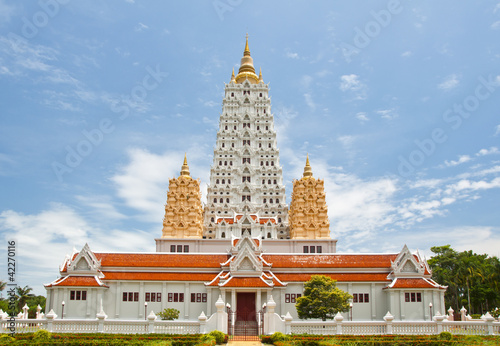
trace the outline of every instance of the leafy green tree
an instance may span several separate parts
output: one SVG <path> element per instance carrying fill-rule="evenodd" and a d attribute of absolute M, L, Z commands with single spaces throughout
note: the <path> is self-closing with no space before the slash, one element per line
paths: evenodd
<path fill-rule="evenodd" d="M 157 314 L 163 320 L 174 320 L 178 318 L 180 313 L 180 311 L 176 309 L 172 308 L 166 308 L 161 312 Z"/>
<path fill-rule="evenodd" d="M 452 249 L 450 245 L 431 247 L 431 250 L 435 255 L 428 262 L 433 272 L 433 279 L 441 284 L 449 286 L 445 295 L 445 302 L 446 306 L 451 306 L 456 312 L 464 305 L 470 314 L 477 313 L 481 314 L 496 307 L 500 306 L 500 292 L 499 288 L 500 272 L 500 260 L 496 257 L 489 257 L 485 254 L 479 255 L 471 251 L 458 252 Z"/>
<path fill-rule="evenodd" d="M 309 281 L 305 283 L 304 290 L 304 295 L 297 299 L 296 306 L 299 318 L 304 319 L 311 319 L 318 318 L 324 321 L 327 319 L 333 319 L 337 312 L 346 312 L 349 308 L 349 301 L 353 297 L 336 286 L 336 281 L 324 275 L 313 275 Z"/>
<path fill-rule="evenodd" d="M 16 297 L 18 301 L 17 304 L 19 310 L 21 311 L 24 305 L 26 304 L 27 300 L 35 296 L 35 295 L 30 292 L 32 292 L 32 288 L 28 286 L 22 287 L 18 286 L 16 289 Z"/>

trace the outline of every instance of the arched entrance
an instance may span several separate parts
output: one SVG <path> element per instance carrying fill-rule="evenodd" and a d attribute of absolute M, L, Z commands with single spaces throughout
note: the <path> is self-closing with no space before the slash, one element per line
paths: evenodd
<path fill-rule="evenodd" d="M 256 292 L 236 292 L 236 309 L 228 311 L 228 334 L 230 335 L 244 337 L 253 337 L 262 334 L 263 322 L 263 316 L 262 311 L 256 311 L 256 301 L 255 303 L 256 296 Z"/>

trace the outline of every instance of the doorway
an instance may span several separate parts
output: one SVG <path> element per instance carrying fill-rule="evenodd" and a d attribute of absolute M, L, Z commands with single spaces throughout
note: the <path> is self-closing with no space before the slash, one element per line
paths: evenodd
<path fill-rule="evenodd" d="M 237 321 L 256 321 L 255 300 L 255 292 L 238 292 L 237 295 Z"/>

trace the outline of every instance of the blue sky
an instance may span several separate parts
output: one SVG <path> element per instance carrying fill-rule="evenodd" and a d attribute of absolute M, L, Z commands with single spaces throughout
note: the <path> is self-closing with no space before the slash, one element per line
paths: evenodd
<path fill-rule="evenodd" d="M 192 175 L 201 179 L 205 193 L 213 153 L 224 84 L 229 82 L 232 68 L 238 69 L 247 31 L 255 68 L 260 68 L 269 86 L 289 204 L 292 180 L 301 176 L 307 152 L 315 175 L 325 181 L 332 236 L 338 240 L 338 252 L 399 252 L 404 244 L 429 256 L 431 246 L 450 244 L 456 249 L 500 256 L 500 67 L 500 2 L 413 1 L 232 1 L 227 0 L 193 1 L 16 1 L 0 0 L 0 187 L 0 230 L 3 244 L 0 255 L 5 258 L 6 240 L 17 240 L 18 284 L 32 286 L 39 295 L 45 293 L 42 285 L 55 279 L 64 256 L 88 243 L 93 251 L 155 251 L 154 238 L 160 237 L 168 179 L 178 174 L 186 151 Z M 7 280 L 7 269 L 2 265 L 0 279 Z"/>

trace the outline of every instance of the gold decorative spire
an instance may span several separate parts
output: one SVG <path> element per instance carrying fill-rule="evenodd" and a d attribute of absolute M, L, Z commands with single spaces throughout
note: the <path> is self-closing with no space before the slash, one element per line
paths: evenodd
<path fill-rule="evenodd" d="M 306 164 L 304 169 L 303 176 L 304 178 L 308 178 L 313 176 L 312 169 L 309 162 L 308 154 L 307 153 Z"/>
<path fill-rule="evenodd" d="M 187 161 L 187 157 L 185 153 L 184 161 L 181 170 L 180 175 L 183 176 L 190 177 L 189 167 Z"/>
<path fill-rule="evenodd" d="M 235 78 L 234 69 L 234 67 L 232 71 L 231 82 L 236 82 Z"/>
<path fill-rule="evenodd" d="M 248 32 L 246 35 L 246 43 L 244 52 L 244 56 L 250 56 L 250 52 L 248 44 Z"/>
<path fill-rule="evenodd" d="M 236 83 L 242 83 L 247 79 L 253 84 L 259 84 L 259 79 L 256 74 L 254 66 L 252 56 L 251 58 L 248 42 L 248 33 L 246 36 L 246 42 L 243 56 L 241 59 L 240 67 L 238 73 L 235 78 Z"/>
<path fill-rule="evenodd" d="M 259 74 L 259 82 L 262 81 L 263 81 L 261 69 L 260 67 Z"/>

